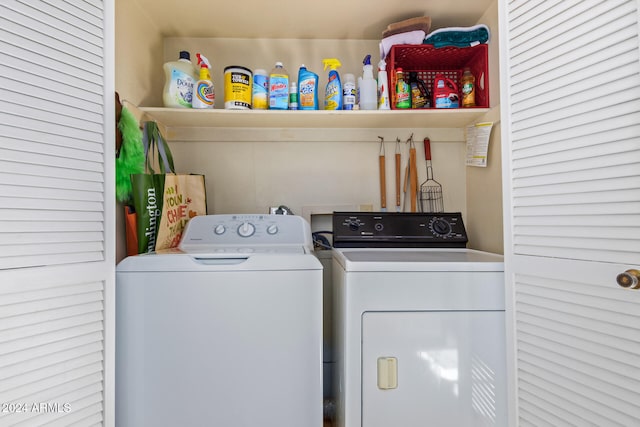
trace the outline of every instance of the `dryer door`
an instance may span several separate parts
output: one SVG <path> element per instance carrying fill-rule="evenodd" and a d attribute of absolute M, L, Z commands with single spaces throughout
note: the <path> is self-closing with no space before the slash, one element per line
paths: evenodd
<path fill-rule="evenodd" d="M 504 311 L 426 311 L 422 312 L 368 312 L 363 315 L 362 368 L 363 390 L 362 426 L 367 427 L 398 425 L 406 427 L 431 425 L 438 426 L 507 426 Z"/>

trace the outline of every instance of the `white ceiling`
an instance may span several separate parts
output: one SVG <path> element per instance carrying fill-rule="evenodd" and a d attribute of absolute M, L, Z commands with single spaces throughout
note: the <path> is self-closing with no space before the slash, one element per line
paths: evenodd
<path fill-rule="evenodd" d="M 360 39 L 380 39 L 382 31 L 391 23 L 418 16 L 431 16 L 433 29 L 452 26 L 470 26 L 476 23 L 494 0 L 324 0 L 320 1 L 296 0 L 253 1 L 229 0 L 117 0 L 122 1 L 135 1 L 146 13 L 165 37 L 179 37 L 271 38 Z"/>

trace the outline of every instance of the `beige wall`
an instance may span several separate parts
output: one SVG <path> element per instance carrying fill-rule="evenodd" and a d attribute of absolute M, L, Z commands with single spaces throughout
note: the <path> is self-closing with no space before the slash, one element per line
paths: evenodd
<path fill-rule="evenodd" d="M 467 167 L 466 176 L 466 203 L 467 207 L 466 224 L 469 236 L 469 246 L 475 249 L 499 253 L 503 253 L 502 192 L 502 175 L 500 127 L 500 89 L 498 35 L 498 5 L 495 1 L 478 23 L 488 25 L 491 30 L 491 40 L 489 46 L 490 98 L 493 109 L 486 116 L 484 120 L 494 122 L 489 145 L 488 163 L 487 168 Z"/>
<path fill-rule="evenodd" d="M 469 237 L 469 246 L 475 249 L 498 253 L 503 253 L 502 205 L 501 170 L 500 122 L 496 120 L 493 127 L 489 144 L 488 163 L 486 168 L 474 167 L 468 167 L 466 172 L 467 182 L 466 188 L 467 194 L 467 206 L 466 225 Z"/>
<path fill-rule="evenodd" d="M 136 1 L 124 0 L 116 0 L 115 26 L 116 24 L 115 81 L 116 90 L 122 98 L 128 101 L 133 105 L 161 105 L 161 91 L 164 80 L 162 70 L 164 42 L 159 29 L 155 26 L 154 22 L 149 19 L 144 10 L 137 6 Z M 160 91 L 156 89 L 160 86 Z"/>
<path fill-rule="evenodd" d="M 154 24 L 136 2 L 128 0 L 116 0 L 115 5 L 115 62 L 115 88 L 124 104 L 136 117 L 140 118 L 140 112 L 136 109 L 136 105 L 158 105 L 161 101 L 161 94 L 155 88 L 163 84 L 164 76 L 155 71 L 162 63 L 163 40 Z M 118 232 L 116 239 L 116 261 L 121 260 L 126 254 L 126 247 L 124 235 L 124 221 L 123 206 L 118 203 L 116 214 L 116 228 Z"/>
<path fill-rule="evenodd" d="M 397 129 L 370 130 L 366 129 L 318 129 L 325 137 L 320 141 L 308 141 L 297 137 L 298 132 L 294 129 L 289 131 L 293 139 L 282 143 L 271 137 L 269 130 L 263 130 L 263 141 L 252 138 L 243 141 L 197 142 L 175 142 L 171 145 L 178 171 L 186 173 L 205 173 L 210 213 L 235 213 L 268 212 L 269 206 L 287 205 L 298 215 L 311 206 L 320 206 L 371 205 L 374 210 L 380 210 L 378 155 L 380 147 L 377 136 L 385 138 L 387 195 L 389 211 L 395 210 L 394 159 L 396 136 L 401 138 L 402 169 L 406 166 L 409 146 L 405 141 L 413 130 L 418 154 L 418 174 L 420 183 L 426 179 L 422 140 L 426 135 L 431 138 L 436 178 L 444 186 L 445 208 L 454 211 L 465 211 L 465 170 L 463 166 L 465 151 L 461 132 L 457 130 Z"/>

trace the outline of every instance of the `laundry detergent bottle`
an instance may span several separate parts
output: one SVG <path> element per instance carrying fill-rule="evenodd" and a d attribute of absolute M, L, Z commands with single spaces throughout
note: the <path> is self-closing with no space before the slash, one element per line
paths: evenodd
<path fill-rule="evenodd" d="M 337 70 L 341 65 L 340 60 L 333 58 L 328 59 L 323 59 L 324 68 L 325 72 L 328 66 L 330 69 L 328 76 L 328 81 L 325 92 L 324 103 L 324 110 L 342 110 L 343 102 L 342 84 L 341 83 L 339 74 Z"/>
<path fill-rule="evenodd" d="M 215 97 L 214 86 L 209 72 L 210 64 L 206 57 L 205 57 L 199 53 L 196 54 L 200 68 L 200 73 L 199 80 L 194 84 L 192 100 L 192 107 L 200 109 L 209 109 L 214 108 L 214 103 Z"/>
<path fill-rule="evenodd" d="M 194 83 L 198 80 L 194 67 L 190 59 L 190 55 L 188 51 L 180 51 L 179 58 L 177 61 L 171 61 L 164 64 L 163 69 L 165 73 L 165 83 L 163 93 L 163 103 L 165 107 L 174 108 L 192 108 L 192 100 Z"/>
<path fill-rule="evenodd" d="M 450 79 L 441 74 L 436 74 L 434 81 L 434 91 L 433 89 L 434 104 L 435 108 L 459 108 L 459 97 L 457 85 Z"/>

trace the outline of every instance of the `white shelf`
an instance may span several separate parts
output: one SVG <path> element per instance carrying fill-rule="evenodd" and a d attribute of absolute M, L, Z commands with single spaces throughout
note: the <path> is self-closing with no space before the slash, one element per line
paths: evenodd
<path fill-rule="evenodd" d="M 296 111 L 254 110 L 202 110 L 150 107 L 140 107 L 146 116 L 144 120 L 155 120 L 167 129 L 200 127 L 205 128 L 460 128 L 482 119 L 491 109 L 485 108 L 424 110 L 352 111 L 319 111 L 302 110 Z"/>

